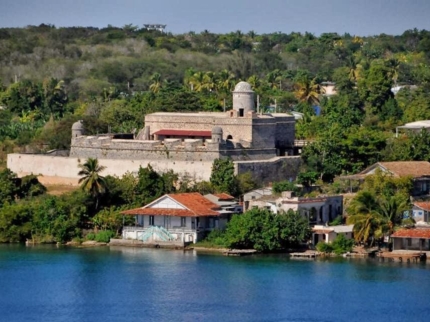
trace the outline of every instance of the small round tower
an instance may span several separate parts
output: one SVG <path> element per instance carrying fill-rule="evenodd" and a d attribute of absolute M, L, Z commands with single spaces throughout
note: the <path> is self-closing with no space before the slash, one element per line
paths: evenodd
<path fill-rule="evenodd" d="M 212 128 L 211 136 L 212 142 L 217 143 L 222 143 L 223 131 L 221 127 L 216 127 Z"/>
<path fill-rule="evenodd" d="M 239 112 L 238 115 L 243 116 L 248 112 L 255 112 L 254 101 L 254 91 L 252 91 L 251 85 L 246 82 L 242 81 L 236 84 L 235 88 L 233 92 L 233 109 Z"/>
<path fill-rule="evenodd" d="M 85 132 L 84 126 L 83 124 L 83 120 L 76 121 L 78 122 L 73 123 L 72 128 L 72 138 L 77 138 L 75 137 L 83 136 Z"/>

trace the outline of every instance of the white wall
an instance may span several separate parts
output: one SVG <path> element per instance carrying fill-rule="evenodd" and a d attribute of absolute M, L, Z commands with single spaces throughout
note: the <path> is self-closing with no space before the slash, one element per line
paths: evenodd
<path fill-rule="evenodd" d="M 75 185 L 77 182 L 79 169 L 78 164 L 86 162 L 84 159 L 44 155 L 24 154 L 8 154 L 7 159 L 7 167 L 19 176 L 22 176 L 30 174 L 41 175 L 49 177 L 58 177 L 68 179 L 76 179 Z M 107 168 L 102 173 L 103 176 L 112 175 L 121 176 L 128 172 L 138 172 L 140 166 L 147 167 L 148 163 L 158 172 L 165 172 L 171 169 L 175 169 L 175 171 L 182 176 L 187 176 L 198 181 L 205 180 L 209 180 L 211 173 L 212 162 L 206 161 L 197 162 L 189 161 L 176 161 L 172 159 L 156 161 L 138 160 L 99 159 L 99 163 Z"/>

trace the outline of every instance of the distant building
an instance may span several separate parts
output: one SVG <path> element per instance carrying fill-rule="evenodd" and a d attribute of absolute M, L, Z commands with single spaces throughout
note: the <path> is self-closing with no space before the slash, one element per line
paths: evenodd
<path fill-rule="evenodd" d="M 145 29 L 150 30 L 156 30 L 160 32 L 163 32 L 164 34 L 164 31 L 167 25 L 165 24 L 144 24 Z"/>

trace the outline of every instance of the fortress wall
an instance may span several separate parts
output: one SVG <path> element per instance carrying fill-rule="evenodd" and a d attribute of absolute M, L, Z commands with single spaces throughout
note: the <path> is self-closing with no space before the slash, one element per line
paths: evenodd
<path fill-rule="evenodd" d="M 266 149 L 244 149 L 236 150 L 238 149 L 229 150 L 225 149 L 220 149 L 220 157 L 228 157 L 235 161 L 242 161 L 261 160 L 265 160 L 270 159 L 276 156 L 276 148 L 268 148 Z"/>
<path fill-rule="evenodd" d="M 252 125 L 253 119 L 248 117 L 234 118 L 229 117 L 227 114 L 219 113 L 214 113 L 215 115 L 206 114 L 206 113 L 199 114 L 173 113 L 171 115 L 154 113 L 145 116 L 145 126 L 149 126 L 151 134 L 162 129 L 195 130 L 202 130 L 211 131 L 213 127 L 218 126 L 223 128 L 223 139 L 225 140 L 229 134 L 235 140 L 251 141 L 252 137 Z"/>
<path fill-rule="evenodd" d="M 44 155 L 26 154 L 8 154 L 7 166 L 12 171 L 18 174 L 19 177 L 30 174 L 41 175 L 48 177 L 56 177 L 58 184 L 71 184 L 74 180 L 75 184 L 79 178 L 78 173 L 79 169 L 78 164 L 85 162 L 85 159 Z M 146 159 L 138 160 L 112 159 L 99 159 L 99 163 L 107 168 L 101 174 L 121 176 L 128 172 L 137 173 L 140 166 L 145 167 L 149 164 L 153 167 L 155 171 L 162 173 L 172 169 L 175 172 L 179 174 L 182 178 L 186 177 L 196 181 L 209 180 L 210 177 L 213 160 L 193 161 L 180 161 L 172 159 L 167 159 L 155 161 Z M 251 172 L 256 181 L 265 183 L 282 180 L 295 179 L 300 167 L 301 161 L 300 157 L 276 157 L 268 160 L 250 161 L 234 161 L 236 174 Z"/>
<path fill-rule="evenodd" d="M 18 176 L 22 176 L 30 174 L 41 175 L 48 177 L 55 177 L 64 178 L 64 183 L 69 184 L 72 179 L 78 179 L 79 168 L 77 164 L 85 162 L 84 158 L 63 157 L 31 154 L 8 154 L 7 166 L 12 171 L 18 174 Z M 138 172 L 140 166 L 145 167 L 149 164 L 158 172 L 165 172 L 172 169 L 182 177 L 187 177 L 198 181 L 205 180 L 209 180 L 211 172 L 212 160 L 208 161 L 179 161 L 171 159 L 167 159 L 155 161 L 146 159 L 138 160 L 112 159 L 99 159 L 99 163 L 107 168 L 102 173 L 103 176 L 112 175 L 121 176 L 127 172 Z"/>
<path fill-rule="evenodd" d="M 235 173 L 238 174 L 250 172 L 256 181 L 266 183 L 279 181 L 284 180 L 295 180 L 300 168 L 301 163 L 301 159 L 299 156 L 291 157 L 276 157 L 268 160 L 248 161 L 235 161 Z"/>
<path fill-rule="evenodd" d="M 277 144 L 278 148 L 290 148 L 294 146 L 295 134 L 295 122 L 294 117 L 284 118 L 280 118 L 276 117 L 277 121 L 275 135 L 277 139 Z"/>

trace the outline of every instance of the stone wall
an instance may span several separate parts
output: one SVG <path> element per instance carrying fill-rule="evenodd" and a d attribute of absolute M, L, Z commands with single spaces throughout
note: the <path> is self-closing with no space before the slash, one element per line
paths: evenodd
<path fill-rule="evenodd" d="M 241 140 L 251 142 L 252 138 L 252 123 L 253 119 L 248 115 L 245 117 L 229 117 L 229 112 L 223 113 L 154 113 L 145 116 L 145 126 L 149 126 L 151 135 L 156 132 L 162 129 L 193 130 L 200 130 L 211 131 L 213 127 L 217 126 L 223 128 L 223 139 L 225 140 L 229 135 L 232 136 L 233 140 L 239 141 Z"/>
<path fill-rule="evenodd" d="M 72 139 L 70 157 L 86 159 L 88 158 L 109 159 L 144 160 L 158 161 L 169 159 L 176 161 L 212 161 L 221 157 L 229 157 L 235 160 L 265 160 L 276 156 L 276 149 L 265 146 L 256 149 L 248 148 L 242 148 L 240 144 L 236 142 L 225 142 L 221 144 L 208 140 L 203 144 L 202 140 L 198 139 L 167 139 L 163 141 L 153 140 L 154 141 L 112 139 L 111 136 L 104 135 L 102 136 L 84 136 Z"/>
<path fill-rule="evenodd" d="M 194 181 L 209 180 L 211 172 L 212 161 L 177 161 L 170 159 L 157 161 L 151 160 L 99 159 L 99 163 L 106 168 L 101 175 L 112 175 L 121 176 L 128 172 L 137 173 L 140 166 L 145 167 L 149 164 L 153 167 L 155 171 L 162 173 L 172 169 L 183 177 L 186 177 Z M 78 179 L 78 163 L 85 163 L 85 158 L 59 157 L 46 155 L 28 154 L 8 154 L 7 166 L 12 171 L 16 173 L 20 176 L 31 174 L 53 177 L 65 178 L 65 182 L 69 183 L 71 179 Z"/>
<path fill-rule="evenodd" d="M 283 180 L 295 180 L 300 168 L 301 162 L 301 158 L 297 156 L 298 157 L 292 157 L 287 156 L 283 157 L 276 157 L 268 160 L 248 161 L 235 161 L 235 173 L 239 174 L 249 172 L 251 173 L 253 177 L 257 182 L 266 184 L 270 182 L 275 182 Z"/>
<path fill-rule="evenodd" d="M 41 175 L 48 177 L 64 178 L 64 184 L 70 184 L 74 179 L 77 184 L 79 164 L 85 162 L 84 158 L 65 157 L 45 155 L 29 154 L 8 154 L 7 166 L 12 171 L 18 174 L 19 177 L 30 174 Z M 145 167 L 150 163 L 156 172 L 162 173 L 171 170 L 179 174 L 180 178 L 186 178 L 196 181 L 209 180 L 213 161 L 181 161 L 168 159 L 156 161 L 152 160 L 99 159 L 99 163 L 106 167 L 102 175 L 112 175 L 121 176 L 128 172 L 137 173 L 140 166 Z M 259 182 L 265 183 L 289 179 L 295 179 L 300 165 L 300 157 L 276 157 L 269 160 L 249 161 L 235 161 L 235 174 L 251 172 L 254 178 Z"/>

